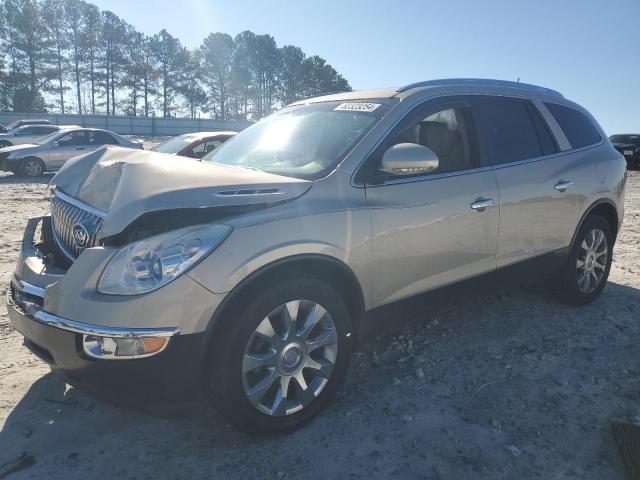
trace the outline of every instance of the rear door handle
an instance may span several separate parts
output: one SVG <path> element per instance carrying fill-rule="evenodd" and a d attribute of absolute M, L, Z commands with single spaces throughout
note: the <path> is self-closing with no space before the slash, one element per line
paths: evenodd
<path fill-rule="evenodd" d="M 561 181 L 554 186 L 554 187 L 557 191 L 562 192 L 566 191 L 567 189 L 572 187 L 574 182 L 570 181 Z"/>
<path fill-rule="evenodd" d="M 494 199 L 478 199 L 470 205 L 471 208 L 477 211 L 481 212 L 485 210 L 487 208 L 495 205 L 495 203 L 496 203 Z"/>

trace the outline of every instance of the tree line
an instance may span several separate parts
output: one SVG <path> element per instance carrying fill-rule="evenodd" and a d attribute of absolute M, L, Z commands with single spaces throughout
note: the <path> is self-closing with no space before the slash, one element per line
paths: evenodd
<path fill-rule="evenodd" d="M 268 114 L 275 108 L 299 99 L 330 92 L 350 90 L 349 83 L 324 59 L 318 56 L 308 56 L 298 47 L 290 45 L 278 47 L 272 35 L 243 31 L 234 37 L 221 32 L 208 34 L 198 49 L 188 49 L 165 29 L 152 36 L 145 35 L 110 11 L 102 11 L 94 5 L 81 0 L 0 0 L 0 110 L 27 112 L 53 111 L 63 113 L 157 116 L 203 115 L 222 120 L 255 120 Z"/>

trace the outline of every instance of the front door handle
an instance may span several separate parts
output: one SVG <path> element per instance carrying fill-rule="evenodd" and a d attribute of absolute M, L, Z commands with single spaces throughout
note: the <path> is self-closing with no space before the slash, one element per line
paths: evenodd
<path fill-rule="evenodd" d="M 565 192 L 569 187 L 570 189 L 573 185 L 573 181 L 561 181 L 554 186 L 554 187 L 557 191 L 561 192 Z"/>
<path fill-rule="evenodd" d="M 76 147 L 75 150 L 85 150 L 85 147 Z"/>
<path fill-rule="evenodd" d="M 477 211 L 481 212 L 485 210 L 487 208 L 495 205 L 495 203 L 496 203 L 494 199 L 478 199 L 470 205 L 471 208 Z"/>

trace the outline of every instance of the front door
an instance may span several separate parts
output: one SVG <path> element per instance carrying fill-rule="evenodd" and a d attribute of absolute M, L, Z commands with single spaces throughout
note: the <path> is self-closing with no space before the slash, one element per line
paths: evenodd
<path fill-rule="evenodd" d="M 482 156 L 478 144 L 475 124 L 470 106 L 464 99 L 441 102 L 431 102 L 410 114 L 390 135 L 367 163 L 367 180 L 366 193 L 372 220 L 373 246 L 374 304 L 381 305 L 496 269 L 496 248 L 499 223 L 499 192 L 494 174 Z M 430 148 L 438 155 L 439 165 L 437 169 L 426 174 L 393 176 L 382 173 L 379 169 L 381 156 L 389 147 L 399 143 L 416 143 Z"/>
<path fill-rule="evenodd" d="M 57 141 L 50 145 L 47 154 L 47 167 L 53 169 L 58 169 L 70 158 L 95 150 L 96 146 L 90 145 L 88 132 L 84 130 L 78 130 L 69 132 L 59 138 Z"/>

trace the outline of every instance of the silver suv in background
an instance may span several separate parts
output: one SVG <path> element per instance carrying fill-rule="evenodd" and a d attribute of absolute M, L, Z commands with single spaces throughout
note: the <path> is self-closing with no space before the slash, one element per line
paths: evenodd
<path fill-rule="evenodd" d="M 240 428 L 254 432 L 286 431 L 306 423 L 326 406 L 344 378 L 356 340 L 372 309 L 416 295 L 481 279 L 490 285 L 501 276 L 530 280 L 539 273 L 557 298 L 577 306 L 593 301 L 606 285 L 615 240 L 623 218 L 625 162 L 587 111 L 554 90 L 504 81 L 455 79 L 423 82 L 399 88 L 343 93 L 296 102 L 236 135 L 198 163 L 159 153 L 107 148 L 70 160 L 52 181 L 51 215 L 29 221 L 9 293 L 9 314 L 14 327 L 25 336 L 25 344 L 74 385 L 119 401 L 164 403 L 181 408 L 201 400 L 214 406 Z"/>
<path fill-rule="evenodd" d="M 30 177 L 39 176 L 48 171 L 55 171 L 62 167 L 66 161 L 73 157 L 95 150 L 104 145 L 114 145 L 128 148 L 141 149 L 142 143 L 129 140 L 113 132 L 97 129 L 59 126 L 50 134 L 36 139 L 29 143 L 25 143 L 0 149 L 0 170 L 10 171 L 17 174 Z M 20 130 L 30 128 L 50 128 L 43 126 L 20 127 Z"/>
<path fill-rule="evenodd" d="M 78 126 L 72 125 L 67 126 L 45 125 L 25 125 L 12 129 L 9 133 L 0 134 L 0 149 L 8 146 L 24 144 L 31 144 L 46 136 L 63 129 L 74 128 L 78 128 Z"/>
<path fill-rule="evenodd" d="M 19 127 L 29 125 L 49 125 L 52 123 L 48 120 L 44 119 L 23 119 L 21 120 L 17 120 L 5 126 L 5 131 L 10 131 Z"/>

